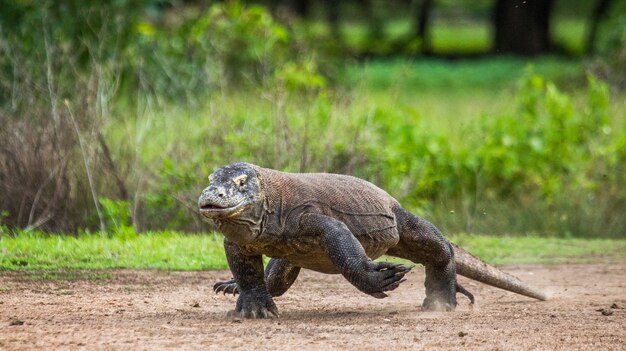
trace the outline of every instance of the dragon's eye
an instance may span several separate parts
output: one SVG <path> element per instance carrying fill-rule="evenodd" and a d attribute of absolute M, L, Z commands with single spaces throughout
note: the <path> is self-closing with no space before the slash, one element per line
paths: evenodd
<path fill-rule="evenodd" d="M 245 175 L 241 175 L 233 179 L 233 182 L 240 187 L 244 187 L 245 185 L 246 179 L 247 181 L 247 176 Z"/>

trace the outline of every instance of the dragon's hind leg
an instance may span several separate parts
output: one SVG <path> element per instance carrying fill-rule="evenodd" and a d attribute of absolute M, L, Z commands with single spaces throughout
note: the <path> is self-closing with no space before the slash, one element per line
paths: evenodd
<path fill-rule="evenodd" d="M 473 302 L 473 295 L 456 282 L 456 269 L 453 250 L 450 244 L 433 224 L 417 217 L 398 206 L 394 211 L 396 217 L 400 239 L 399 243 L 388 251 L 388 255 L 404 258 L 425 265 L 426 277 L 425 283 L 426 297 L 421 306 L 426 310 L 453 310 L 456 306 L 456 293 L 460 292 L 466 296 Z"/>

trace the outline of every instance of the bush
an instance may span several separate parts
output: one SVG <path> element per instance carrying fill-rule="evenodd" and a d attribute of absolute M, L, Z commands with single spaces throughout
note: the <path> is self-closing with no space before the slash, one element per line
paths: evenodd
<path fill-rule="evenodd" d="M 605 84 L 590 76 L 588 80 L 587 105 L 583 108 L 577 108 L 568 94 L 562 92 L 553 84 L 531 72 L 520 81 L 516 99 L 517 109 L 511 114 L 500 116 L 485 116 L 467 130 L 462 141 L 455 140 L 443 134 L 434 133 L 419 122 L 414 123 L 408 114 L 403 116 L 391 111 L 379 111 L 374 115 L 378 138 L 372 145 L 369 154 L 374 163 L 380 165 L 369 176 L 399 198 L 402 202 L 424 214 L 432 216 L 449 231 L 475 231 L 483 233 L 530 232 L 569 234 L 583 236 L 593 233 L 618 237 L 625 223 L 621 213 L 626 198 L 622 189 L 626 176 L 615 158 L 624 153 L 620 149 L 624 132 L 612 131 L 608 113 L 609 103 L 609 90 Z"/>
<path fill-rule="evenodd" d="M 321 171 L 352 174 L 372 181 L 399 199 L 407 207 L 432 220 L 449 232 L 465 231 L 623 236 L 626 180 L 626 130 L 609 118 L 609 88 L 599 80 L 589 76 L 585 106 L 541 76 L 530 72 L 520 81 L 512 110 L 476 119 L 460 136 L 438 131 L 413 109 L 391 104 L 373 105 L 346 86 L 334 87 L 329 60 L 296 32 L 275 22 L 263 8 L 232 2 L 215 4 L 191 19 L 170 22 L 151 19 L 143 13 L 151 1 L 119 1 L 105 4 L 69 1 L 31 7 L 30 2 L 11 2 L 10 10 L 0 14 L 0 136 L 0 207 L 2 232 L 8 227 L 72 231 L 102 227 L 123 236 L 150 229 L 174 228 L 196 231 L 208 229 L 196 213 L 196 198 L 205 185 L 205 178 L 214 168 L 239 160 L 288 171 Z M 431 77 L 443 91 L 452 85 L 441 83 L 439 72 Z M 484 77 L 471 72 L 477 85 Z M 390 81 L 385 73 L 380 81 Z"/>
<path fill-rule="evenodd" d="M 3 2 L 0 19 L 0 137 L 3 141 L 0 152 L 0 210 L 9 214 L 3 222 L 10 226 L 54 230 L 75 230 L 82 227 L 106 226 L 108 213 L 114 201 L 133 202 L 133 221 L 145 227 L 184 226 L 189 222 L 189 209 L 180 210 L 180 202 L 189 201 L 190 195 L 176 198 L 179 188 L 169 179 L 177 179 L 188 185 L 184 178 L 196 173 L 178 177 L 195 166 L 157 168 L 140 162 L 141 145 L 123 142 L 111 149 L 113 133 L 106 134 L 107 127 L 119 121 L 136 121 L 146 114 L 149 124 L 156 108 L 163 109 L 165 104 L 198 105 L 214 94 L 225 90 L 288 87 L 288 89 L 317 90 L 325 85 L 325 79 L 319 72 L 315 56 L 308 54 L 287 29 L 274 21 L 267 11 L 257 6 L 246 7 L 237 2 L 214 4 L 196 19 L 170 24 L 151 19 L 144 13 L 158 2 L 146 0 L 129 0 L 104 3 L 93 1 L 48 2 L 43 5 L 30 2 Z M 145 192 L 139 186 L 144 182 L 151 182 L 151 189 Z M 142 139 L 142 132 L 137 131 L 134 142 Z M 216 138 L 229 138 L 216 130 Z"/>
<path fill-rule="evenodd" d="M 111 114 L 110 106 L 114 100 L 117 89 L 117 79 L 121 71 L 122 51 L 132 37 L 132 26 L 142 5 L 140 1 L 120 1 L 104 5 L 95 1 L 73 1 L 37 3 L 27 2 L 3 1 L 0 20 L 0 137 L 3 141 L 0 151 L 0 210 L 10 213 L 5 222 L 12 226 L 53 230 L 72 230 L 84 225 L 92 206 L 97 203 L 90 189 L 97 195 L 110 188 L 111 179 L 121 179 L 111 170 L 112 159 L 101 131 Z M 88 179 L 87 173 L 99 169 L 98 179 Z"/>

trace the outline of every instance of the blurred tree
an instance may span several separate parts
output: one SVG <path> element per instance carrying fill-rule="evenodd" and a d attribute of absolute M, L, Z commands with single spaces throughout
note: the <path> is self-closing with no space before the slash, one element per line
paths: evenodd
<path fill-rule="evenodd" d="M 368 25 L 368 41 L 380 44 L 385 41 L 385 25 L 390 14 L 410 10 L 411 30 L 407 37 L 389 46 L 390 50 L 401 48 L 409 43 L 420 43 L 416 47 L 424 54 L 432 53 L 430 30 L 432 26 L 432 14 L 435 6 L 454 7 L 460 12 L 470 15 L 478 6 L 484 6 L 485 1 L 461 1 L 409 0 L 388 2 L 380 0 L 351 0 L 347 1 L 327 0 L 316 2 L 309 0 L 264 0 L 260 2 L 267 6 L 275 16 L 280 17 L 285 14 L 305 18 L 311 18 L 322 13 L 329 26 L 332 35 L 337 41 L 342 41 L 341 25 L 347 11 L 356 9 Z M 496 54 L 534 55 L 546 53 L 555 49 L 550 32 L 556 0 L 490 0 L 491 24 L 494 30 L 493 47 Z M 606 18 L 614 1 L 610 0 L 597 0 L 594 4 L 594 9 L 587 14 L 580 13 L 583 0 L 562 0 L 578 10 L 577 16 L 589 16 L 589 22 L 586 41 L 586 51 L 591 53 L 597 37 L 599 23 Z M 168 7 L 177 4 L 193 4 L 206 6 L 211 0 L 144 0 L 142 1 Z M 243 0 L 244 3 L 254 3 L 259 1 Z M 386 7 L 396 7 L 391 13 Z M 5 12 L 10 13 L 10 8 Z"/>
<path fill-rule="evenodd" d="M 421 42 L 422 52 L 427 54 L 431 52 L 430 32 L 429 30 L 431 13 L 434 1 L 432 0 L 412 0 L 413 14 L 413 31 L 415 36 Z"/>
<path fill-rule="evenodd" d="M 331 30 L 332 35 L 339 40 L 341 38 L 340 23 L 340 13 L 339 2 L 335 0 L 326 0 L 325 3 L 327 10 L 327 16 L 328 20 Z"/>
<path fill-rule="evenodd" d="M 268 0 L 267 5 L 272 13 L 275 15 L 283 9 L 286 9 L 300 17 L 306 18 L 310 16 L 311 10 L 311 0 Z"/>
<path fill-rule="evenodd" d="M 383 39 L 384 35 L 384 25 L 382 20 L 379 15 L 377 10 L 374 5 L 374 0 L 359 0 L 358 2 L 360 6 L 363 10 L 368 24 L 369 29 L 368 34 L 371 40 L 378 40 Z"/>
<path fill-rule="evenodd" d="M 495 31 L 494 46 L 496 53 L 502 54 L 535 55 L 548 52 L 551 48 L 552 44 L 550 37 L 550 21 L 551 13 L 553 8 L 554 0 L 496 0 L 494 11 L 493 23 Z"/>
<path fill-rule="evenodd" d="M 586 51 L 590 54 L 594 52 L 597 35 L 599 25 L 602 20 L 606 18 L 610 8 L 613 2 L 612 0 L 599 0 L 594 10 L 590 19 L 589 27 L 586 45 Z"/>

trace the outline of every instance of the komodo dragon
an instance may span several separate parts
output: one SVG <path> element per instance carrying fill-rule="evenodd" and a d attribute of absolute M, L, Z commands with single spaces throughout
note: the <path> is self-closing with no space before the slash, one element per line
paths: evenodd
<path fill-rule="evenodd" d="M 387 297 L 387 292 L 397 288 L 411 268 L 400 264 L 372 261 L 385 254 L 410 260 L 424 265 L 426 273 L 425 285 L 426 297 L 422 305 L 423 310 L 452 310 L 457 306 L 456 293 L 463 293 L 474 303 L 474 297 L 457 282 L 456 273 L 496 287 L 541 300 L 547 300 L 544 293 L 527 285 L 518 279 L 491 266 L 446 240 L 434 225 L 409 213 L 392 197 L 383 190 L 364 180 L 350 176 L 324 173 L 299 174 L 282 172 L 245 163 L 236 163 L 219 168 L 209 176 L 210 184 L 202 193 L 198 203 L 201 214 L 213 220 L 224 235 L 224 245 L 228 263 L 234 279 L 214 284 L 215 292 L 239 294 L 233 315 L 245 318 L 264 318 L 271 314 L 278 316 L 278 310 L 272 298 L 284 294 L 296 279 L 302 267 L 324 273 L 340 273 L 359 290 L 377 298 Z M 271 257 L 264 272 L 262 254 Z"/>

